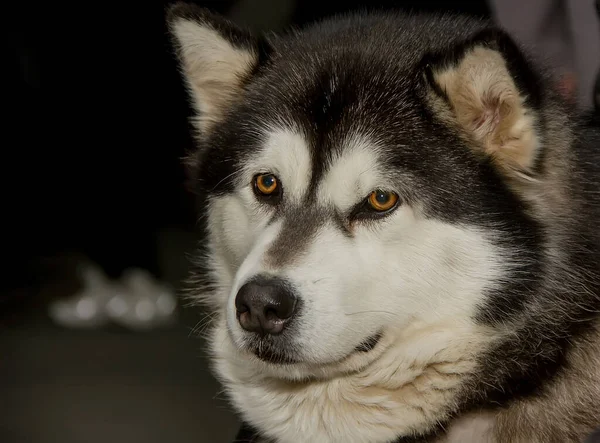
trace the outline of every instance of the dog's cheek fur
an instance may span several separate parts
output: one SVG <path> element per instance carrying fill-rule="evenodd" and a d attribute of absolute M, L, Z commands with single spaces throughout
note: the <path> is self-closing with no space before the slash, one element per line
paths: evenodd
<path fill-rule="evenodd" d="M 198 276 L 196 280 L 192 278 L 189 286 L 197 285 L 191 289 L 190 299 L 194 302 L 206 305 L 212 310 L 225 314 L 227 304 L 237 271 L 251 250 L 256 240 L 265 226 L 268 219 L 265 214 L 258 210 L 249 189 L 239 190 L 221 195 L 215 195 L 205 200 L 204 230 L 205 235 L 204 244 L 194 259 Z M 207 284 L 197 284 L 199 278 L 204 278 Z"/>
<path fill-rule="evenodd" d="M 296 335 L 304 356 L 316 361 L 339 357 L 350 351 L 368 336 L 388 327 L 402 327 L 416 321 L 434 324 L 438 321 L 454 318 L 459 322 L 470 321 L 484 300 L 484 292 L 496 286 L 496 280 L 512 264 L 508 254 L 504 255 L 475 229 L 456 227 L 432 220 L 423 219 L 408 207 L 404 207 L 376 226 L 368 224 L 356 227 L 353 239 L 336 232 L 335 226 L 326 228 L 316 237 L 309 250 L 298 259 L 290 269 L 284 271 L 299 289 L 306 307 L 302 328 Z"/>

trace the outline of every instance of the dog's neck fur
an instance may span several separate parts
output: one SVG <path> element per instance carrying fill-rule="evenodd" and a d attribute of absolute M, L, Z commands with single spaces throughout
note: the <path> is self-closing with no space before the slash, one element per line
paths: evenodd
<path fill-rule="evenodd" d="M 228 341 L 225 337 L 213 337 L 213 353 L 218 373 L 222 378 L 232 400 L 245 420 L 259 427 L 268 437 L 280 442 L 317 441 L 342 442 L 391 442 L 399 435 L 426 433 L 454 413 L 460 398 L 460 388 L 465 379 L 476 367 L 475 355 L 495 337 L 486 328 L 470 325 L 430 325 L 416 327 L 411 331 L 405 330 L 394 338 L 378 359 L 378 363 L 347 374 L 327 379 L 298 382 L 276 379 L 241 358 L 237 361 L 231 359 L 232 352 L 226 348 Z M 225 328 L 217 328 L 217 334 Z"/>
<path fill-rule="evenodd" d="M 434 426 L 433 431 L 420 436 L 399 437 L 393 443 L 467 443 L 471 442 L 486 443 L 529 443 L 581 441 L 600 423 L 594 421 L 596 406 L 595 399 L 600 398 L 600 387 L 597 382 L 600 377 L 600 333 L 598 329 L 585 340 L 587 345 L 573 351 L 568 359 L 573 370 L 568 377 L 559 379 L 547 392 L 546 396 L 525 399 L 497 411 L 476 411 L 463 416 L 445 425 L 441 436 L 436 436 L 436 431 L 443 428 Z M 445 380 L 449 397 L 453 397 L 451 381 L 433 369 L 437 365 L 432 365 L 411 381 L 394 391 L 394 395 L 409 392 L 405 400 L 414 399 L 418 391 L 418 385 L 426 379 L 426 374 L 433 374 L 433 380 L 429 380 L 428 395 L 436 395 L 436 385 Z M 345 441 L 377 441 L 373 440 L 361 440 L 359 425 L 364 423 L 362 417 L 369 407 L 359 403 L 352 406 L 357 408 L 366 407 L 357 422 L 351 414 L 338 417 L 329 416 L 327 420 L 337 420 L 347 425 L 349 435 Z M 277 443 L 289 440 L 270 439 L 245 424 L 238 437 L 240 441 L 258 443 Z M 338 395 L 344 395 L 344 381 L 332 382 L 322 392 L 332 400 Z M 265 398 L 290 395 L 283 384 L 280 390 L 264 391 Z M 390 428 L 399 419 L 384 420 L 379 425 Z M 324 399 L 314 398 L 312 403 L 303 405 L 310 412 L 312 407 L 317 407 L 316 402 Z M 327 409 L 321 408 L 312 410 L 314 420 Z M 366 397 L 363 390 L 359 396 L 363 403 Z M 302 404 L 299 409 L 291 409 L 297 413 L 302 414 Z M 301 404 L 306 398 L 296 391 L 295 396 L 301 395 Z M 421 409 L 415 404 L 421 414 L 430 409 Z M 277 411 L 271 411 L 273 417 L 277 417 Z M 382 409 L 382 416 L 387 417 Z M 405 417 L 401 412 L 398 417 Z M 422 397 L 422 402 L 428 401 Z"/>

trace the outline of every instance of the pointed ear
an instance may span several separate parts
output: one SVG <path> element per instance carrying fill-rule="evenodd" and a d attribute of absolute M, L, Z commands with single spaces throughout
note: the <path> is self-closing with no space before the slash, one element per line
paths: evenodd
<path fill-rule="evenodd" d="M 542 98 L 541 80 L 533 70 L 525 56 L 508 35 L 502 31 L 494 29 L 481 32 L 472 39 L 444 53 L 428 55 L 423 62 L 435 111 L 444 120 L 457 128 L 475 150 L 493 157 L 500 166 L 509 171 L 529 172 L 534 168 L 540 145 L 539 123 L 541 118 L 538 112 Z"/>
<path fill-rule="evenodd" d="M 196 113 L 196 124 L 202 135 L 208 133 L 213 126 L 223 118 L 228 109 L 239 97 L 243 92 L 244 84 L 264 59 L 268 50 L 266 43 L 246 30 L 239 27 L 224 18 L 192 4 L 177 2 L 169 8 L 167 14 L 168 27 L 173 40 L 181 67 Z"/>

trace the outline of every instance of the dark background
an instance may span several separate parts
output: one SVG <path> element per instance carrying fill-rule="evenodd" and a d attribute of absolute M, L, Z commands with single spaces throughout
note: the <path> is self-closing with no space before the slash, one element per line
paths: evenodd
<path fill-rule="evenodd" d="M 207 368 L 202 339 L 191 331 L 203 315 L 194 309 L 181 307 L 178 323 L 170 328 L 138 333 L 110 327 L 89 331 L 65 330 L 53 324 L 46 315 L 48 302 L 77 292 L 79 285 L 73 269 L 85 258 L 98 263 L 114 279 L 129 266 L 143 267 L 179 289 L 188 269 L 185 254 L 193 249 L 196 240 L 193 196 L 188 191 L 186 172 L 180 159 L 192 147 L 187 120 L 190 111 L 165 29 L 164 12 L 169 2 L 148 0 L 136 2 L 87 1 L 78 3 L 13 1 L 2 6 L 2 130 L 0 134 L 2 174 L 2 271 L 0 281 L 0 443 L 182 442 L 230 442 L 238 425 Z M 455 10 L 486 17 L 491 13 L 486 2 L 448 1 L 343 2 L 343 8 L 334 2 L 265 0 L 252 2 L 221 1 L 197 2 L 256 30 L 277 30 L 339 12 L 368 7 L 402 8 L 408 10 Z"/>

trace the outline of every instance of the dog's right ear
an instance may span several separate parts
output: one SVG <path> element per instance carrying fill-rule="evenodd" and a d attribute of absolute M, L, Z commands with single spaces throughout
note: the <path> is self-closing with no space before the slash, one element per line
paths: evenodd
<path fill-rule="evenodd" d="M 167 14 L 167 22 L 196 113 L 195 123 L 201 134 L 206 135 L 216 123 L 222 119 L 228 109 L 243 92 L 244 84 L 268 54 L 268 46 L 264 40 L 239 27 L 222 17 L 193 4 L 178 2 L 169 8 Z"/>
<path fill-rule="evenodd" d="M 521 49 L 504 30 L 492 29 L 480 32 L 467 41 L 460 43 L 441 52 L 427 55 L 422 64 L 428 84 L 433 92 L 430 96 L 433 109 L 440 118 L 460 131 L 474 151 L 489 156 L 504 172 L 530 175 L 543 147 L 540 110 L 543 97 L 540 77 L 527 59 Z"/>

